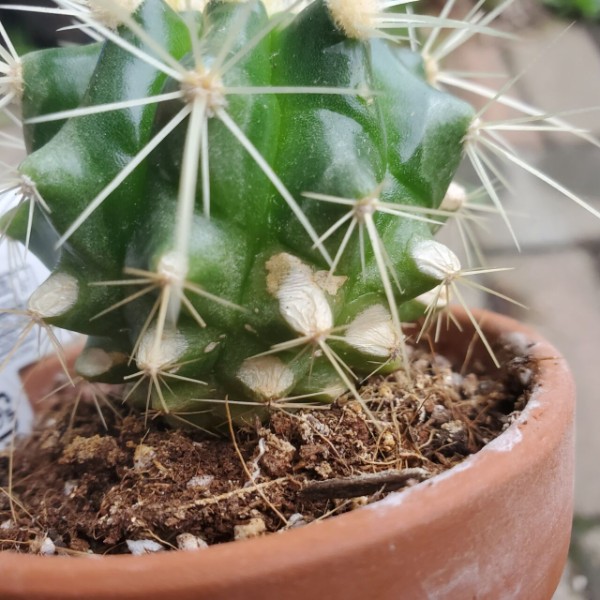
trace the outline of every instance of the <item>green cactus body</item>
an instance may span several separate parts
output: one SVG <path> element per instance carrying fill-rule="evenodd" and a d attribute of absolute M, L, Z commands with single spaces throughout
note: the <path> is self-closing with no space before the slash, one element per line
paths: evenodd
<path fill-rule="evenodd" d="M 23 80 L 26 86 L 23 92 L 23 120 L 43 114 L 73 109 L 80 106 L 102 49 L 102 44 L 97 43 L 84 46 L 74 46 L 30 53 L 23 58 Z M 50 123 L 24 127 L 24 135 L 28 150 L 33 151 L 45 145 L 58 131 L 65 122 L 58 120 Z"/>
<path fill-rule="evenodd" d="M 225 421 L 224 400 L 230 402 L 237 419 L 266 414 L 264 407 L 300 397 L 299 403 L 330 402 L 356 383 L 356 375 L 402 366 L 404 338 L 399 321 L 420 316 L 424 308 L 414 299 L 443 282 L 445 270 L 427 265 L 439 248 L 431 239 L 445 217 L 435 214 L 457 169 L 474 112 L 466 103 L 427 84 L 420 56 L 397 41 L 354 31 L 340 15 L 339 2 L 315 1 L 298 14 L 269 15 L 261 2 L 209 2 L 202 13 L 179 14 L 161 0 L 145 0 L 129 18 L 162 48 L 160 55 L 125 22 L 115 32 L 126 46 L 113 42 L 37 52 L 23 58 L 23 110 L 29 154 L 18 172 L 30 180 L 50 210 L 35 207 L 30 246 L 54 271 L 29 307 L 45 322 L 91 335 L 77 366 L 81 374 L 94 381 L 128 382 L 130 402 L 160 412 L 174 424 L 194 422 L 213 429 Z M 4 221 L 12 238 L 25 240 L 29 209 L 24 205 Z M 51 113 L 115 103 L 115 109 L 46 121 L 35 118 Z M 75 230 L 71 227 L 98 197 L 100 201 Z M 135 105 L 140 99 L 160 95 L 162 101 Z M 60 238 L 60 257 L 53 248 Z"/>

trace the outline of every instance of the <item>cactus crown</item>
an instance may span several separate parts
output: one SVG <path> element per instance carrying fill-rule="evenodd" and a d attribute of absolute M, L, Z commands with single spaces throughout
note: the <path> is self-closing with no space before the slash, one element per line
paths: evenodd
<path fill-rule="evenodd" d="M 127 400 L 162 414 L 172 422 L 217 427 L 223 420 L 223 402 L 228 399 L 238 418 L 264 411 L 267 406 L 329 402 L 348 389 L 360 401 L 356 383 L 358 376 L 406 365 L 407 354 L 401 322 L 424 316 L 428 326 L 451 292 L 461 298 L 455 283 L 466 275 L 453 251 L 433 239 L 445 220 L 467 212 L 467 193 L 452 181 L 464 155 L 468 154 L 493 200 L 497 201 L 493 171 L 476 148 L 481 145 L 501 157 L 516 160 L 505 147 L 487 136 L 479 113 L 443 88 L 453 84 L 437 62 L 473 33 L 495 34 L 488 26 L 498 11 L 459 22 L 446 17 L 452 1 L 438 19 L 412 13 L 406 1 L 342 0 L 292 2 L 57 0 L 60 9 L 76 18 L 96 41 L 86 45 L 43 50 L 19 57 L 10 44 L 2 54 L 2 104 L 20 103 L 27 152 L 9 188 L 18 190 L 19 202 L 2 217 L 1 229 L 9 238 L 21 241 L 47 264 L 53 273 L 30 298 L 26 314 L 45 326 L 59 326 L 89 335 L 87 345 L 75 366 L 90 381 L 128 383 Z M 521 110 L 560 129 L 563 123 L 523 106 Z M 418 52 L 414 33 L 425 27 L 431 32 Z M 442 27 L 455 31 L 436 45 Z"/>

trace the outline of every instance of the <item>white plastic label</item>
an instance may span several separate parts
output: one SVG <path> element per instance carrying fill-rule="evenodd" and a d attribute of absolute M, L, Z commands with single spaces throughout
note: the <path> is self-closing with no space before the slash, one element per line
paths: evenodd
<path fill-rule="evenodd" d="M 19 373 L 21 369 L 39 358 L 40 352 L 37 328 L 33 328 L 27 333 L 25 328 L 30 321 L 17 311 L 24 311 L 29 297 L 36 288 L 48 275 L 48 271 L 30 252 L 24 259 L 24 248 L 4 239 L 0 247 L 0 364 L 3 368 L 0 372 L 0 449 L 9 445 L 14 435 L 28 433 L 31 429 L 33 414 L 30 403 L 23 390 Z"/>

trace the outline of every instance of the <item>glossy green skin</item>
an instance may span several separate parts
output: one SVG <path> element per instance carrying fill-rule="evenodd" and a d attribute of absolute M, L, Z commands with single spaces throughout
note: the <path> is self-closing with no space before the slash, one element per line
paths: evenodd
<path fill-rule="evenodd" d="M 38 115 L 77 108 L 81 103 L 89 84 L 91 76 L 96 65 L 103 45 L 97 43 L 84 46 L 74 46 L 34 52 L 23 57 L 23 72 L 25 87 L 23 94 L 23 119 L 25 120 Z M 59 130 L 65 124 L 64 120 L 36 125 L 24 125 L 24 135 L 28 151 L 31 152 L 45 145 Z"/>
<path fill-rule="evenodd" d="M 320 236 L 346 213 L 349 208 L 305 198 L 303 191 L 354 199 L 364 198 L 378 190 L 381 201 L 435 208 L 440 204 L 462 156 L 462 142 L 473 115 L 470 106 L 431 87 L 424 81 L 419 57 L 402 46 L 375 38 L 363 41 L 349 39 L 332 23 L 325 3 L 316 1 L 284 27 L 272 30 L 223 76 L 224 86 L 318 86 L 366 89 L 371 94 L 272 94 L 228 95 L 226 111 L 280 177 Z M 184 308 L 176 325 L 189 344 L 176 374 L 206 382 L 204 386 L 170 380 L 165 398 L 170 412 L 197 409 L 197 398 L 224 397 L 256 401 L 235 375 L 243 361 L 297 335 L 282 318 L 278 301 L 266 289 L 266 261 L 282 251 L 296 256 L 316 271 L 329 267 L 274 186 L 219 119 L 211 118 L 208 125 L 211 202 L 210 219 L 202 211 L 202 183 L 199 177 L 190 247 L 188 281 L 240 307 L 239 311 L 188 293 L 188 297 L 209 326 L 202 330 Z M 183 123 L 104 203 L 67 242 L 53 271 L 71 274 L 80 283 L 80 299 L 70 311 L 48 322 L 92 335 L 88 345 L 129 355 L 157 296 L 146 295 L 98 318 L 93 317 L 141 288 L 90 284 L 123 278 L 124 267 L 154 271 L 161 257 L 173 247 L 178 189 L 187 122 Z M 32 179 L 52 211 L 48 216 L 37 210 L 31 245 L 36 254 L 51 256 L 56 238 L 183 105 L 178 102 L 103 113 L 26 129 L 30 154 L 19 170 Z M 139 98 L 177 89 L 176 82 L 109 41 L 101 48 L 97 45 L 39 52 L 25 57 L 23 110 L 26 117 L 81 106 Z M 373 218 L 400 285 L 395 291 L 400 313 L 415 314 L 413 299 L 439 283 L 419 272 L 409 251 L 415 241 L 432 238 L 433 225 L 378 212 Z M 371 246 L 366 242 L 363 271 L 357 234 L 344 251 L 336 274 L 347 278 L 336 297 L 328 296 L 337 326 L 344 326 L 367 307 L 387 302 Z M 231 55 L 265 29 L 269 18 L 262 6 L 212 1 L 205 10 L 198 27 L 203 59 L 210 66 L 232 27 L 240 27 Z M 146 0 L 134 17 L 178 62 L 190 66 L 192 46 L 184 20 L 159 0 Z M 294 381 L 285 394 L 314 393 L 340 381 L 330 363 L 298 349 L 276 355 L 293 370 Z M 339 341 L 331 343 L 357 373 L 373 371 L 373 360 Z M 224 420 L 222 405 L 215 405 L 212 414 L 193 418 L 214 428 Z M 138 368 L 123 363 L 99 379 L 115 382 Z M 8 233 L 23 240 L 26 221 L 22 206 Z M 341 227 L 324 245 L 334 257 L 347 227 Z M 143 45 L 123 27 L 118 33 L 136 45 Z M 165 408 L 153 392 L 150 401 L 155 409 Z M 146 402 L 145 386 L 141 386 L 141 404 Z"/>

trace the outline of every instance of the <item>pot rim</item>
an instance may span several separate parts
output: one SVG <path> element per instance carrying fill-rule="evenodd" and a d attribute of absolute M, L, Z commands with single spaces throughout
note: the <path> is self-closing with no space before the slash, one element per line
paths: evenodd
<path fill-rule="evenodd" d="M 529 465 L 534 464 L 549 453 L 560 433 L 554 425 L 569 421 L 573 412 L 574 384 L 564 358 L 541 336 L 530 328 L 508 317 L 481 310 L 473 312 L 478 321 L 485 321 L 484 332 L 492 340 L 508 332 L 509 340 L 527 349 L 527 355 L 538 360 L 535 386 L 526 408 L 507 430 L 480 451 L 453 468 L 403 491 L 393 492 L 378 502 L 318 523 L 263 537 L 212 546 L 199 552 L 165 552 L 136 557 L 125 555 L 73 559 L 0 552 L 0 578 L 2 589 L 8 593 L 33 583 L 30 573 L 37 571 L 41 587 L 37 592 L 42 598 L 45 586 L 64 585 L 65 598 L 82 598 L 88 589 L 98 596 L 111 597 L 121 576 L 143 597 L 145 588 L 149 597 L 157 591 L 154 578 L 145 578 L 146 572 L 161 571 L 169 581 L 169 590 L 187 589 L 198 580 L 218 590 L 222 576 L 222 563 L 229 564 L 237 581 L 261 576 L 273 578 L 280 569 L 308 561 L 307 573 L 311 564 L 324 562 L 331 554 L 357 553 L 357 545 L 391 544 L 390 540 L 409 528 L 426 527 L 433 513 L 448 510 L 446 499 L 460 492 L 467 497 L 475 497 L 498 488 L 522 459 Z M 551 390 L 558 383 L 569 392 L 558 404 Z M 459 309 L 454 313 L 462 323 L 469 323 L 464 311 Z M 78 585 L 72 597 L 68 592 L 76 580 Z M 312 548 L 311 555 L 306 557 L 306 547 Z M 386 527 L 376 525 L 386 520 Z M 33 588 L 30 597 L 37 597 Z"/>

